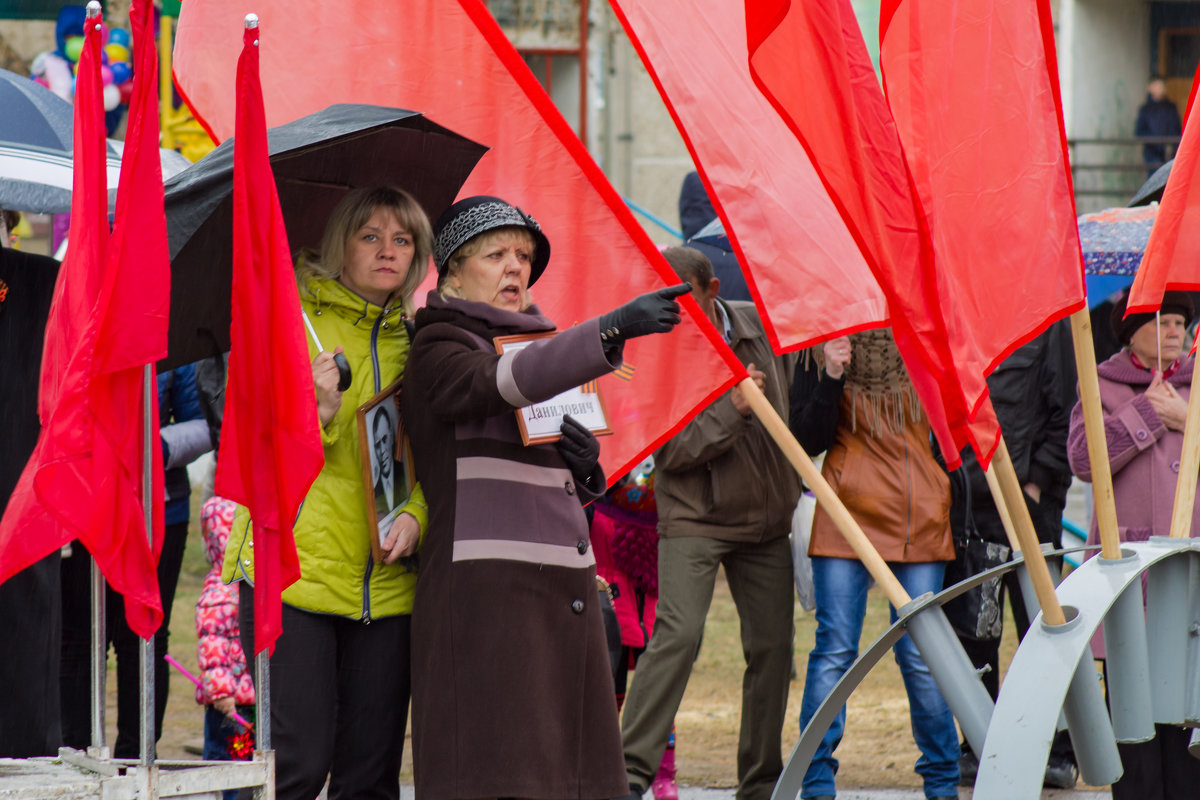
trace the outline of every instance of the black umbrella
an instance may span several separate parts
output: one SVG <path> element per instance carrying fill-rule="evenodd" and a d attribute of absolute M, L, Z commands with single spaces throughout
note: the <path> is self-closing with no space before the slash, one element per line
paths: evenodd
<path fill-rule="evenodd" d="M 270 157 L 291 249 L 318 248 L 330 211 L 350 189 L 361 186 L 393 185 L 412 194 L 433 220 L 452 203 L 464 182 L 487 148 L 432 122 L 418 112 L 368 105 L 338 104 L 268 131 Z M 166 212 L 172 271 L 169 352 L 160 369 L 188 363 L 229 349 L 232 258 L 232 185 L 234 140 L 230 138 L 201 160 L 166 183 Z"/>
<path fill-rule="evenodd" d="M 1154 171 L 1137 191 L 1127 205 L 1131 207 L 1142 206 L 1154 201 L 1161 201 L 1162 197 L 1173 163 L 1173 159 L 1164 163 Z"/>
<path fill-rule="evenodd" d="M 46 88 L 26 77 L 0 69 L 0 159 L 0 207 L 36 213 L 63 213 L 69 211 L 72 185 L 73 106 Z M 119 172 L 119 155 L 110 144 L 108 151 L 108 184 L 115 194 Z"/>

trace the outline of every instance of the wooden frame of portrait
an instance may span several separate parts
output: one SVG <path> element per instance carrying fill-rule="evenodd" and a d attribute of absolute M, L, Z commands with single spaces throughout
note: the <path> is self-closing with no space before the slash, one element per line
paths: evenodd
<path fill-rule="evenodd" d="M 382 544 L 402 506 L 407 502 L 415 484 L 415 478 L 410 467 L 412 462 L 411 451 L 400 412 L 400 400 L 401 379 L 397 379 L 356 410 L 363 480 L 363 494 L 369 520 L 376 520 L 374 534 L 370 538 L 372 556 L 376 563 L 381 563 L 385 555 Z M 375 435 L 381 413 L 396 424 L 384 430 L 391 430 L 393 439 L 387 451 L 391 458 L 392 490 L 390 499 L 386 495 L 386 486 L 382 479 L 377 482 L 375 468 L 381 451 L 376 447 L 383 442 Z"/>
<path fill-rule="evenodd" d="M 568 413 L 595 435 L 611 435 L 613 431 L 609 423 L 605 406 L 596 381 L 592 381 L 541 402 L 514 410 L 524 445 L 554 442 L 561 438 L 560 428 L 563 416 Z M 555 336 L 556 331 L 495 337 L 494 343 L 498 354 L 521 349 L 538 340 Z"/>

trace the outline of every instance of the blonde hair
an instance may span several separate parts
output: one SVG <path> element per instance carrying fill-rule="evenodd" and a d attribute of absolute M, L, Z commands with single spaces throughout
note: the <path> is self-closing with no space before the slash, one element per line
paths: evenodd
<path fill-rule="evenodd" d="M 504 226 L 483 232 L 470 239 L 458 248 L 447 261 L 445 273 L 439 280 L 437 289 L 443 298 L 465 299 L 460 288 L 450 284 L 449 279 L 460 274 L 462 266 L 467 260 L 476 255 L 487 246 L 498 240 L 518 239 L 529 247 L 531 260 L 536 257 L 536 241 L 528 229 L 518 226 Z M 527 286 L 523 300 L 522 311 L 533 304 L 532 294 Z"/>
<path fill-rule="evenodd" d="M 349 192 L 330 213 L 322 238 L 319 252 L 315 253 L 310 250 L 303 252 L 296 268 L 297 281 L 302 291 L 310 278 L 339 279 L 343 273 L 346 248 L 351 239 L 376 211 L 384 209 L 393 214 L 401 226 L 411 235 L 414 245 L 414 255 L 406 276 L 399 290 L 402 306 L 411 313 L 413 296 L 425 276 L 430 262 L 433 241 L 431 225 L 423 209 L 409 193 L 392 187 L 358 188 Z"/>

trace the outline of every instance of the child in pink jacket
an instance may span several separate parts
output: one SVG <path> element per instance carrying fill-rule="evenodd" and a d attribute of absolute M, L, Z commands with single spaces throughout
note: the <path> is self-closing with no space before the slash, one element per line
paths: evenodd
<path fill-rule="evenodd" d="M 255 692 L 239 637 L 237 586 L 222 584 L 221 575 L 225 549 L 237 504 L 219 497 L 212 497 L 202 505 L 201 530 L 207 558 L 211 565 L 196 605 L 195 621 L 198 638 L 197 651 L 202 686 L 196 688 L 196 701 L 206 707 L 203 756 L 204 760 L 250 760 L 253 748 L 253 735 L 230 717 L 235 711 L 244 718 L 253 720 Z M 238 792 L 229 791 L 224 800 L 231 800 Z"/>

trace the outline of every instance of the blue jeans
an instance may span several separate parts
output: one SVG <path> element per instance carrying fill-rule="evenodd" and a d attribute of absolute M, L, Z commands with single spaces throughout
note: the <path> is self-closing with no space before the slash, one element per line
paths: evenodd
<path fill-rule="evenodd" d="M 817 626 L 815 644 L 809 656 L 801 709 L 800 728 L 806 727 L 823 701 L 857 657 L 870 576 L 859 560 L 827 557 L 812 557 Z M 914 769 L 923 778 L 925 797 L 957 796 L 959 743 L 954 718 L 914 644 L 906 633 L 893 647 L 909 699 L 912 731 L 921 754 Z M 825 735 L 805 775 L 801 794 L 803 798 L 836 794 L 835 779 L 839 761 L 832 755 L 844 735 L 846 711 L 844 705 Z M 911 597 L 942 590 L 945 562 L 888 563 Z M 897 620 L 895 608 L 891 608 L 891 621 Z"/>

